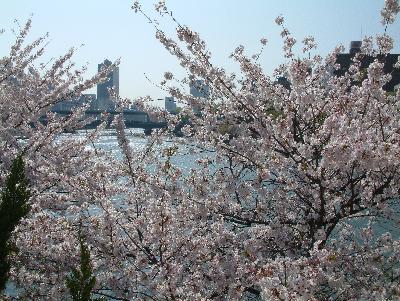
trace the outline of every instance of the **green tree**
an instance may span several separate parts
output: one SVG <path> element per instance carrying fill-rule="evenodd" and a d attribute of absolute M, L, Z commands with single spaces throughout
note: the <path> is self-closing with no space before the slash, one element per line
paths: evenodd
<path fill-rule="evenodd" d="M 13 161 L 10 173 L 6 179 L 4 188 L 1 195 L 0 212 L 0 291 L 4 290 L 9 275 L 10 265 L 9 255 L 13 250 L 10 240 L 12 233 L 22 218 L 26 216 L 30 209 L 29 200 L 30 196 L 29 183 L 25 175 L 25 166 L 22 155 L 18 155 Z"/>
<path fill-rule="evenodd" d="M 92 299 L 91 297 L 92 291 L 96 283 L 96 279 L 92 272 L 92 268 L 90 260 L 90 252 L 87 246 L 84 241 L 84 238 L 79 231 L 80 253 L 80 265 L 79 270 L 73 267 L 71 274 L 67 276 L 66 283 L 67 288 L 68 288 L 73 301 L 101 301 L 105 299 L 99 298 Z"/>

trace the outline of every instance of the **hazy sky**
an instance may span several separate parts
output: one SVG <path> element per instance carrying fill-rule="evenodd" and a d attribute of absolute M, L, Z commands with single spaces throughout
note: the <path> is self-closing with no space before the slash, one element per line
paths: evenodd
<path fill-rule="evenodd" d="M 22 25 L 32 14 L 33 24 L 30 36 L 33 39 L 49 31 L 50 42 L 47 48 L 46 59 L 64 54 L 71 46 L 79 47 L 74 60 L 79 66 L 88 63 L 88 77 L 96 72 L 98 63 L 107 58 L 113 61 L 121 57 L 120 72 L 120 95 L 126 97 L 133 97 L 149 95 L 155 99 L 166 97 L 165 93 L 145 78 L 144 73 L 153 81 L 157 83 L 161 81 L 165 71 L 183 74 L 175 58 L 170 55 L 155 38 L 154 29 L 141 15 L 134 13 L 130 8 L 134 1 L 122 0 L 67 0 L 0 0 L 0 28 L 6 29 L 6 33 L 0 36 L 0 56 L 7 54 L 14 37 L 9 29 L 18 27 L 12 21 L 17 18 Z M 260 45 L 260 38 L 265 37 L 269 40 L 261 61 L 267 73 L 283 61 L 281 48 L 282 42 L 279 36 L 279 29 L 274 22 L 275 17 L 281 14 L 285 17 L 286 24 L 299 42 L 307 35 L 313 35 L 319 44 L 318 53 L 325 55 L 336 45 L 341 43 L 347 48 L 351 40 L 360 40 L 362 35 L 371 35 L 383 32 L 379 12 L 384 0 L 249 0 L 245 1 L 231 0 L 166 0 L 167 5 L 181 24 L 185 24 L 197 31 L 207 43 L 213 55 L 213 62 L 232 71 L 237 70 L 237 66 L 228 58 L 231 52 L 240 44 L 246 45 L 246 53 L 251 54 L 258 52 Z M 389 33 L 396 38 L 395 52 L 399 53 L 400 22 L 398 20 L 389 29 Z M 153 17 L 159 17 L 153 10 L 154 0 L 142 0 L 144 9 Z M 161 19 L 160 26 L 173 35 L 171 22 Z"/>

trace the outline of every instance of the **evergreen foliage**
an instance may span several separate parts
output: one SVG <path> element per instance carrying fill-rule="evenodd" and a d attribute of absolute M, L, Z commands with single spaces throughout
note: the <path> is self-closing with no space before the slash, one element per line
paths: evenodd
<path fill-rule="evenodd" d="M 1 196 L 0 211 L 0 291 L 4 290 L 9 275 L 10 263 L 9 256 L 12 251 L 12 247 L 10 241 L 11 234 L 22 218 L 26 216 L 30 209 L 29 203 L 28 203 L 30 196 L 29 183 L 25 175 L 25 166 L 22 155 L 18 155 L 13 162 L 10 173 L 6 180 Z"/>
<path fill-rule="evenodd" d="M 83 236 L 79 232 L 80 252 L 80 266 L 79 270 L 73 267 L 71 274 L 67 276 L 66 283 L 73 301 L 101 301 L 105 299 L 99 298 L 92 299 L 91 294 L 96 282 L 96 278 L 92 273 L 92 269 L 90 261 L 90 252 L 88 248 L 84 242 Z"/>

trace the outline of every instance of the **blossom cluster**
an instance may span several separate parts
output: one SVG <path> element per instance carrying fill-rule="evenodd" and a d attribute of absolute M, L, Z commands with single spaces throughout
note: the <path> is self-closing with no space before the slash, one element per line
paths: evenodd
<path fill-rule="evenodd" d="M 240 68 L 239 74 L 231 74 L 213 64 L 210 52 L 197 32 L 176 22 L 161 0 L 155 11 L 176 23 L 176 38 L 171 38 L 154 23 L 157 38 L 187 71 L 188 76 L 180 81 L 167 71 L 163 87 L 185 106 L 177 116 L 145 105 L 146 97 L 135 101 L 153 117 L 167 121 L 170 127 L 153 132 L 143 149 L 132 148 L 121 117 L 116 118 L 114 126 L 123 160 L 117 160 L 111 154 L 96 148 L 94 141 L 104 125 L 80 141 L 70 138 L 58 139 L 63 131 L 81 126 L 83 112 L 79 109 L 66 119 L 47 112 L 49 107 L 64 97 L 77 95 L 103 78 L 106 71 L 83 83 L 69 62 L 73 51 L 62 57 L 49 69 L 34 69 L 31 64 L 41 53 L 41 39 L 26 48 L 21 48 L 29 26 L 23 31 L 8 56 L 0 62 L 4 67 L 0 73 L 1 113 L 1 179 L 3 179 L 14 155 L 22 151 L 27 159 L 28 173 L 33 186 L 32 211 L 17 229 L 13 239 L 18 249 L 13 258 L 12 280 L 20 287 L 21 296 L 39 300 L 60 300 L 68 298 L 64 279 L 79 260 L 78 230 L 89 247 L 96 284 L 92 294 L 115 300 L 246 300 L 251 298 L 271 300 L 397 300 L 400 295 L 399 243 L 400 157 L 400 93 L 388 93 L 382 88 L 390 79 L 379 56 L 363 71 L 360 62 L 362 56 L 389 53 L 394 42 L 386 35 L 367 39 L 344 76 L 331 73 L 339 68 L 335 59 L 344 47 L 338 47 L 323 59 L 319 55 L 294 58 L 295 39 L 284 25 L 283 17 L 276 18 L 284 44 L 283 53 L 289 62 L 276 68 L 274 75 L 285 77 L 289 85 L 285 85 L 265 73 L 257 58 L 246 57 L 244 46 L 240 46 L 230 55 Z M 182 87 L 199 82 L 208 87 L 206 97 L 193 97 Z M 382 14 L 389 21 L 398 12 L 394 1 L 386 1 Z M 314 39 L 307 36 L 303 41 L 305 53 L 317 47 Z M 181 131 L 184 138 L 172 139 L 170 135 L 183 120 L 187 120 Z M 181 166 L 176 162 L 180 155 L 192 158 L 191 165 Z M 144 14 L 138 1 L 132 7 L 137 12 Z M 48 123 L 44 124 L 38 119 L 47 114 Z"/>

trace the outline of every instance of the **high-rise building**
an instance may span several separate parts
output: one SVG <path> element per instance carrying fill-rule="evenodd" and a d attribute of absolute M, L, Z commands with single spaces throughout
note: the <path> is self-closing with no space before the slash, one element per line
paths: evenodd
<path fill-rule="evenodd" d="M 105 82 L 101 83 L 97 85 L 97 110 L 113 110 L 115 107 L 115 105 L 110 94 L 109 89 L 113 88 L 115 93 L 118 95 L 119 93 L 119 67 L 115 67 L 109 74 Z M 104 63 L 98 64 L 98 70 L 99 72 L 104 68 L 111 66 L 112 62 L 105 58 Z"/>
<path fill-rule="evenodd" d="M 176 103 L 174 97 L 165 97 L 165 109 L 170 113 L 176 113 L 177 109 Z"/>
<path fill-rule="evenodd" d="M 196 98 L 200 98 L 191 104 L 192 109 L 195 114 L 200 114 L 201 110 L 201 98 L 209 98 L 210 92 L 209 86 L 204 83 L 204 80 L 195 80 L 190 86 L 190 94 Z"/>
<path fill-rule="evenodd" d="M 386 74 L 390 74 L 392 79 L 382 87 L 385 91 L 389 92 L 393 92 L 395 88 L 400 82 L 400 70 L 394 67 L 394 66 L 398 59 L 399 54 L 390 54 L 383 55 L 379 54 L 375 56 L 364 55 L 361 59 L 361 70 L 365 71 L 365 76 L 367 76 L 367 70 L 371 63 L 376 59 L 377 59 L 384 64 L 383 71 Z M 343 76 L 349 69 L 353 59 L 355 55 L 361 51 L 362 43 L 361 41 L 352 41 L 349 49 L 349 53 L 341 53 L 337 55 L 336 59 L 336 63 L 340 65 L 340 69 L 334 71 L 333 73 L 338 76 Z M 356 82 L 353 83 L 356 84 Z"/>
<path fill-rule="evenodd" d="M 204 83 L 204 80 L 195 80 L 190 86 L 190 94 L 195 97 L 208 98 L 209 96 L 209 86 Z"/>

